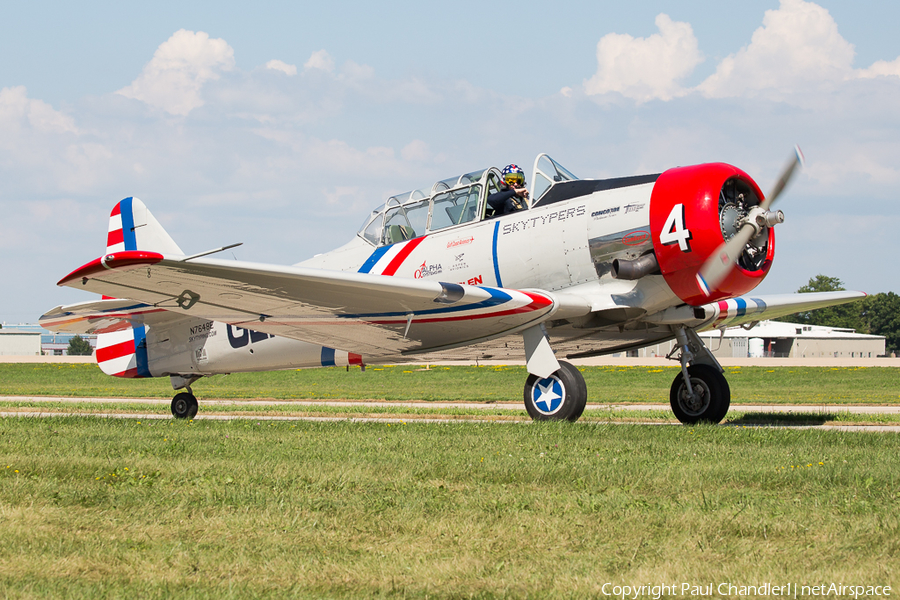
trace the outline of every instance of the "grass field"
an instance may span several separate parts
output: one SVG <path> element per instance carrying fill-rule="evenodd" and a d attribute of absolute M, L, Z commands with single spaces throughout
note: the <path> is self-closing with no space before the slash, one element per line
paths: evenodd
<path fill-rule="evenodd" d="M 366 408 L 366 412 L 398 416 L 403 422 L 180 421 L 67 417 L 0 419 L 0 597 L 250 598 L 605 598 L 602 585 L 824 583 L 900 586 L 900 437 L 894 434 L 745 427 L 754 417 L 733 409 L 728 419 L 739 426 L 666 427 L 601 423 L 627 419 L 606 410 L 587 414 L 584 423 L 509 423 L 510 410 L 403 409 Z M 208 378 L 194 387 L 202 398 L 355 398 L 401 400 L 518 400 L 525 372 L 519 367 L 434 367 L 427 372 L 400 366 L 366 370 L 324 369 Z M 728 368 L 734 402 L 895 404 L 900 401 L 894 369 Z M 0 365 L 0 395 L 171 398 L 168 380 L 121 380 L 103 376 L 94 365 Z M 598 367 L 583 370 L 595 402 L 665 402 L 674 369 Z M 1 403 L 0 409 L 37 407 L 64 410 L 148 409 L 139 401 L 126 404 Z M 295 406 L 230 407 L 208 404 L 202 411 L 273 415 L 298 414 Z M 489 416 L 498 422 L 419 423 L 421 415 Z M 355 406 L 299 409 L 326 416 L 355 416 Z M 669 411 L 659 410 L 637 416 L 671 423 Z M 783 416 L 785 424 L 822 415 Z M 844 413 L 827 419 L 854 421 Z"/>
<path fill-rule="evenodd" d="M 0 418 L 0 592 L 5 597 L 242 597 L 571 598 L 600 597 L 603 584 L 792 582 L 801 585 L 836 582 L 897 586 L 900 569 L 900 438 L 896 435 L 730 427 L 668 427 L 573 424 L 431 424 L 141 421 L 80 418 Z"/>
<path fill-rule="evenodd" d="M 521 401 L 526 372 L 521 366 L 433 367 L 425 372 L 418 366 L 368 367 L 364 373 L 358 369 L 330 368 L 239 374 L 203 378 L 193 386 L 200 400 L 218 398 L 327 399 L 356 399 L 474 401 Z M 812 404 L 900 404 L 900 370 L 886 367 L 860 368 L 791 367 L 771 369 L 763 367 L 728 367 L 725 373 L 731 386 L 733 403 Z M 0 395 L 171 398 L 172 391 L 167 378 L 145 379 L 122 379 L 105 376 L 94 364 L 0 364 Z M 669 387 L 678 370 L 676 366 L 662 368 L 605 366 L 581 368 L 589 389 L 589 402 L 612 403 L 668 402 Z"/>

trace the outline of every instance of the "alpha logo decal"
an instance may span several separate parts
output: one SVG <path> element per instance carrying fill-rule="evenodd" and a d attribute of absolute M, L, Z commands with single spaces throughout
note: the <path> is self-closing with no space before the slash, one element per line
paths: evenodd
<path fill-rule="evenodd" d="M 552 376 L 535 382 L 532 389 L 533 400 L 535 406 L 541 414 L 550 415 L 555 413 L 562 407 L 565 396 L 564 390 L 559 380 Z"/>
<path fill-rule="evenodd" d="M 419 279 L 440 274 L 443 272 L 442 266 L 439 264 L 428 265 L 426 259 L 418 268 L 414 273 L 414 278 Z"/>

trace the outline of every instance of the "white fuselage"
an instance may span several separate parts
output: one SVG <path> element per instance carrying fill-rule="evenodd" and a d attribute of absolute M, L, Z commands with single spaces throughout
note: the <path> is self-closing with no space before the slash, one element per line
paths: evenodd
<path fill-rule="evenodd" d="M 610 273 L 613 259 L 633 260 L 651 249 L 649 221 L 650 198 L 653 182 L 605 190 L 490 219 L 454 226 L 406 241 L 379 247 L 359 235 L 343 246 L 300 263 L 296 266 L 368 273 L 377 275 L 516 289 L 537 289 L 558 293 L 574 289 L 587 298 L 595 297 L 594 311 L 612 308 L 610 296 L 640 295 L 642 305 L 650 314 L 680 302 L 659 276 L 649 276 L 637 281 L 615 280 Z M 358 356 L 349 348 L 335 349 L 197 319 L 183 321 L 163 327 L 150 327 L 147 333 L 148 369 L 153 376 L 169 374 L 204 375 L 219 373 L 416 360 L 409 356 Z M 585 336 L 585 330 L 551 330 L 551 338 Z"/>

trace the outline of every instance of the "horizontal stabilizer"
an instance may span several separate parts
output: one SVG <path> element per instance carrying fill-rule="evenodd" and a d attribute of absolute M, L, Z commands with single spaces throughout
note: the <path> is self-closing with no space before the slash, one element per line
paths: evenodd
<path fill-rule="evenodd" d="M 42 316 L 39 321 L 40 325 L 48 330 L 60 333 L 93 334 L 109 333 L 140 326 L 168 324 L 191 318 L 186 316 L 142 303 L 127 299 L 104 299 L 63 306 L 58 306 Z"/>

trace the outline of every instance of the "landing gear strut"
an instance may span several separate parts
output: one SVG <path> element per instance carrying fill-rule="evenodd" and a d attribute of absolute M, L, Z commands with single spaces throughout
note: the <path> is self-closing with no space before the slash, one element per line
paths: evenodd
<path fill-rule="evenodd" d="M 170 379 L 173 389 L 177 390 L 182 389 L 188 390 L 175 395 L 171 404 L 171 411 L 175 419 L 193 419 L 196 415 L 198 411 L 198 402 L 191 389 L 191 384 L 199 379 L 201 376 L 191 376 L 171 375 Z"/>
<path fill-rule="evenodd" d="M 682 327 L 675 331 L 678 348 L 680 351 L 681 373 L 675 377 L 670 390 L 670 405 L 677 419 L 683 424 L 694 424 L 699 422 L 720 423 L 727 413 L 730 405 L 730 387 L 718 362 L 693 330 Z"/>
<path fill-rule="evenodd" d="M 530 374 L 526 381 L 524 389 L 524 398 L 526 410 L 531 418 L 539 421 L 560 420 L 577 421 L 584 411 L 587 398 L 587 390 L 585 380 L 576 367 L 565 361 L 559 361 L 560 368 L 548 377 L 542 378 Z"/>

